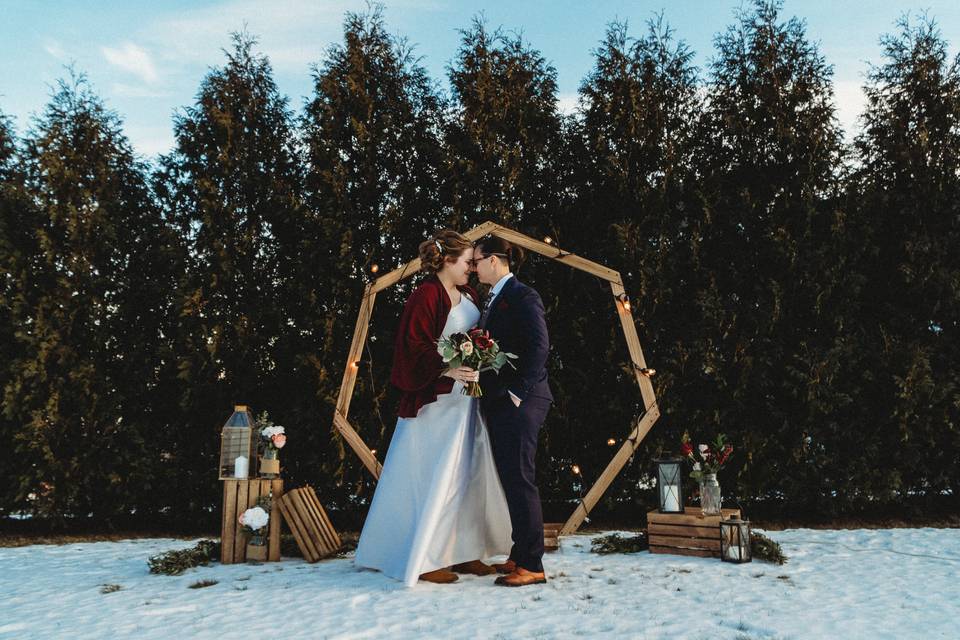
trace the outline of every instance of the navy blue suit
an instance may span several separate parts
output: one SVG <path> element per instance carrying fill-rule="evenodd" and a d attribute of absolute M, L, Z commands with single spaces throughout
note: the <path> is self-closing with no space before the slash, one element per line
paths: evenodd
<path fill-rule="evenodd" d="M 483 395 L 481 405 L 489 433 L 494 457 L 505 493 L 511 518 L 513 546 L 509 557 L 521 567 L 534 572 L 543 571 L 542 558 L 544 552 L 542 508 L 535 480 L 535 462 L 539 432 L 553 399 L 548 383 L 546 366 L 549 350 L 549 339 L 542 300 L 536 290 L 518 281 L 515 276 L 507 280 L 495 299 L 482 325 L 498 343 L 503 350 L 517 355 L 515 370 L 507 364 L 498 373 L 491 371 L 482 373 L 480 379 Z M 519 408 L 512 402 L 508 390 L 522 400 Z"/>

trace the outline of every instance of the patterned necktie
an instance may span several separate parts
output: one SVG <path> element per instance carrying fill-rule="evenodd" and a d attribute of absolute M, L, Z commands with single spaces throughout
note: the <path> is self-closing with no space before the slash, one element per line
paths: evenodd
<path fill-rule="evenodd" d="M 487 295 L 482 308 L 480 319 L 478 325 L 480 328 L 484 328 L 488 317 L 492 302 L 495 296 L 491 290 Z"/>

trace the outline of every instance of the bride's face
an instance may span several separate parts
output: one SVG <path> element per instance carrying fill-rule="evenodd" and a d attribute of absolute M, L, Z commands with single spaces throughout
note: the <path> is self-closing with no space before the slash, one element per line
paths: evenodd
<path fill-rule="evenodd" d="M 442 270 L 450 275 L 456 285 L 464 285 L 468 284 L 469 276 L 472 269 L 471 267 L 473 256 L 473 248 L 471 247 L 464 250 L 464 252 L 459 256 L 455 262 L 446 262 Z"/>

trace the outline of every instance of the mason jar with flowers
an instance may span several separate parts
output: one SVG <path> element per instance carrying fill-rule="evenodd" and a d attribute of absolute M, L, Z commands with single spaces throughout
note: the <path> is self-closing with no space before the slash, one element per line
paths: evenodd
<path fill-rule="evenodd" d="M 733 448 L 726 440 L 724 434 L 719 434 L 713 444 L 700 444 L 695 447 L 691 441 L 689 434 L 685 432 L 682 439 L 681 448 L 681 454 L 693 463 L 693 469 L 690 476 L 699 482 L 700 486 L 701 505 L 703 515 L 720 515 L 722 503 L 721 491 L 717 479 L 717 474 L 727 462 L 733 452 Z"/>
<path fill-rule="evenodd" d="M 263 453 L 260 462 L 260 476 L 266 478 L 273 478 L 278 477 L 280 471 L 279 458 L 279 450 L 285 446 L 286 440 L 285 430 L 283 426 L 273 424 L 265 412 L 258 420 L 260 439 Z"/>
<path fill-rule="evenodd" d="M 256 506 L 246 509 L 238 520 L 242 529 L 249 537 L 246 547 L 246 560 L 251 561 L 265 561 L 267 557 L 266 534 L 266 528 L 269 522 L 268 505 L 261 502 Z"/>

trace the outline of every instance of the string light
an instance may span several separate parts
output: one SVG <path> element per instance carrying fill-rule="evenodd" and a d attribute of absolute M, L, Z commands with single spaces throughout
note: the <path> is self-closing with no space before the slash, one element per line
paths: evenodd
<path fill-rule="evenodd" d="M 376 455 L 377 451 L 376 449 L 371 449 L 370 452 L 372 455 Z"/>
<path fill-rule="evenodd" d="M 549 236 L 545 236 L 543 241 L 547 244 L 551 244 L 553 243 L 553 239 L 548 235 Z"/>
<path fill-rule="evenodd" d="M 625 310 L 630 311 L 631 309 L 631 304 L 628 297 L 626 293 L 622 293 L 617 296 L 617 298 L 623 306 Z"/>
<path fill-rule="evenodd" d="M 375 274 L 376 273 L 379 271 L 379 267 L 378 264 L 374 263 L 375 264 L 372 264 L 370 268 L 371 272 Z"/>
<path fill-rule="evenodd" d="M 609 440 L 608 438 L 607 445 L 610 446 L 614 446 L 616 443 L 615 439 L 611 438 Z"/>
<path fill-rule="evenodd" d="M 656 374 L 656 370 L 651 368 L 639 368 L 639 373 L 645 377 L 652 378 Z"/>
<path fill-rule="evenodd" d="M 578 465 L 574 464 L 573 466 L 572 464 L 571 471 L 576 475 L 580 475 L 581 473 L 580 467 Z"/>
<path fill-rule="evenodd" d="M 359 368 L 359 362 L 361 361 L 355 361 L 350 363 L 350 367 L 355 370 Z"/>

